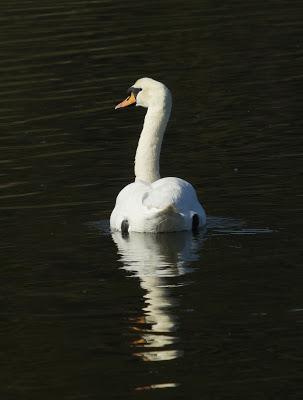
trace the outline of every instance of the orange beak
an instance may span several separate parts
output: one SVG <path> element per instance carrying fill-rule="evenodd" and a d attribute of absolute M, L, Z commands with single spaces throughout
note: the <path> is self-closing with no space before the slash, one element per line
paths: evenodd
<path fill-rule="evenodd" d="M 130 96 L 129 96 L 123 101 L 117 105 L 116 105 L 115 109 L 122 108 L 126 107 L 132 104 L 136 103 L 136 99 L 133 93 L 132 92 Z"/>

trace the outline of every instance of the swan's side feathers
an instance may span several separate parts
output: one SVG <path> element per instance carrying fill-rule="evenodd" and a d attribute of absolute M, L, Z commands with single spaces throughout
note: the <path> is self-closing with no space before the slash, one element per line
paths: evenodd
<path fill-rule="evenodd" d="M 110 222 L 112 230 L 121 230 L 121 223 L 126 220 L 129 226 L 129 231 L 140 232 L 162 232 L 190 230 L 192 226 L 192 218 L 194 214 L 198 214 L 201 227 L 206 224 L 206 219 L 205 213 L 197 198 L 196 193 L 192 185 L 182 179 L 169 177 L 160 179 L 150 184 L 139 180 L 126 186 L 119 194 L 117 198 L 115 207 L 112 213 Z"/>

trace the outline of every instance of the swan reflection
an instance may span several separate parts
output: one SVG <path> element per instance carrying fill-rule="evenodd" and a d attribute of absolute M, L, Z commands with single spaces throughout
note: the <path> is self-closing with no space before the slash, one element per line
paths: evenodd
<path fill-rule="evenodd" d="M 142 309 L 142 316 L 132 322 L 132 328 L 140 337 L 132 342 L 135 349 L 134 354 L 146 361 L 160 361 L 174 359 L 181 356 L 183 351 L 175 349 L 173 345 L 178 341 L 178 323 L 175 310 L 178 304 L 175 291 L 178 286 L 185 285 L 180 278 L 176 284 L 176 278 L 192 271 L 191 263 L 199 258 L 198 252 L 202 244 L 203 235 L 194 236 L 188 232 L 154 234 L 130 233 L 127 237 L 123 237 L 120 232 L 113 232 L 112 237 L 118 248 L 118 253 L 124 269 L 134 276 L 139 278 L 141 288 L 144 290 L 144 305 Z"/>

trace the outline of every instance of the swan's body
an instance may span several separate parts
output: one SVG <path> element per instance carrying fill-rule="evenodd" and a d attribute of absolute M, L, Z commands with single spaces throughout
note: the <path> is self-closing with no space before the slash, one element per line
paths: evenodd
<path fill-rule="evenodd" d="M 122 222 L 127 220 L 129 225 L 129 231 L 140 232 L 164 232 L 190 230 L 192 229 L 192 219 L 194 214 L 198 214 L 200 221 L 205 222 L 205 213 L 197 198 L 194 188 L 187 182 L 178 178 L 168 177 L 157 180 L 152 183 L 148 183 L 138 180 L 126 186 L 118 195 L 115 208 L 112 213 L 110 223 L 113 230 L 121 230 Z"/>
<path fill-rule="evenodd" d="M 115 207 L 111 215 L 110 221 L 111 229 L 126 232 L 169 232 L 196 229 L 206 224 L 206 215 L 191 184 L 179 178 L 169 177 L 160 179 L 159 170 L 159 160 L 163 135 L 171 112 L 171 96 L 169 90 L 161 83 L 149 78 L 144 78 L 138 80 L 130 89 L 131 95 L 123 102 L 119 104 L 116 108 L 124 107 L 134 103 L 148 108 L 145 118 L 143 128 L 138 145 L 135 162 L 135 170 L 136 180 L 122 189 L 117 198 Z"/>

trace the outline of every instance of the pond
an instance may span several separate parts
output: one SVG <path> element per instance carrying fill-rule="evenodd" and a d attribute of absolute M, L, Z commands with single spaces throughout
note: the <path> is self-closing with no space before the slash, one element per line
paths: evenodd
<path fill-rule="evenodd" d="M 194 0 L 160 1 L 63 0 L 59 1 L 12 0 L 0 6 L 0 80 L 1 98 L 0 116 L 1 304 L 1 398 L 8 399 L 224 399 L 303 399 L 302 195 L 302 92 L 302 3 L 298 1 L 211 2 Z M 208 228 L 198 234 L 186 233 L 153 235 L 132 233 L 127 238 L 109 231 L 109 217 L 119 190 L 134 179 L 133 162 L 145 110 L 138 108 L 115 111 L 114 106 L 125 97 L 126 89 L 144 75 L 165 82 L 173 93 L 173 110 L 161 152 L 161 176 L 179 176 L 194 185 L 208 215 Z"/>

